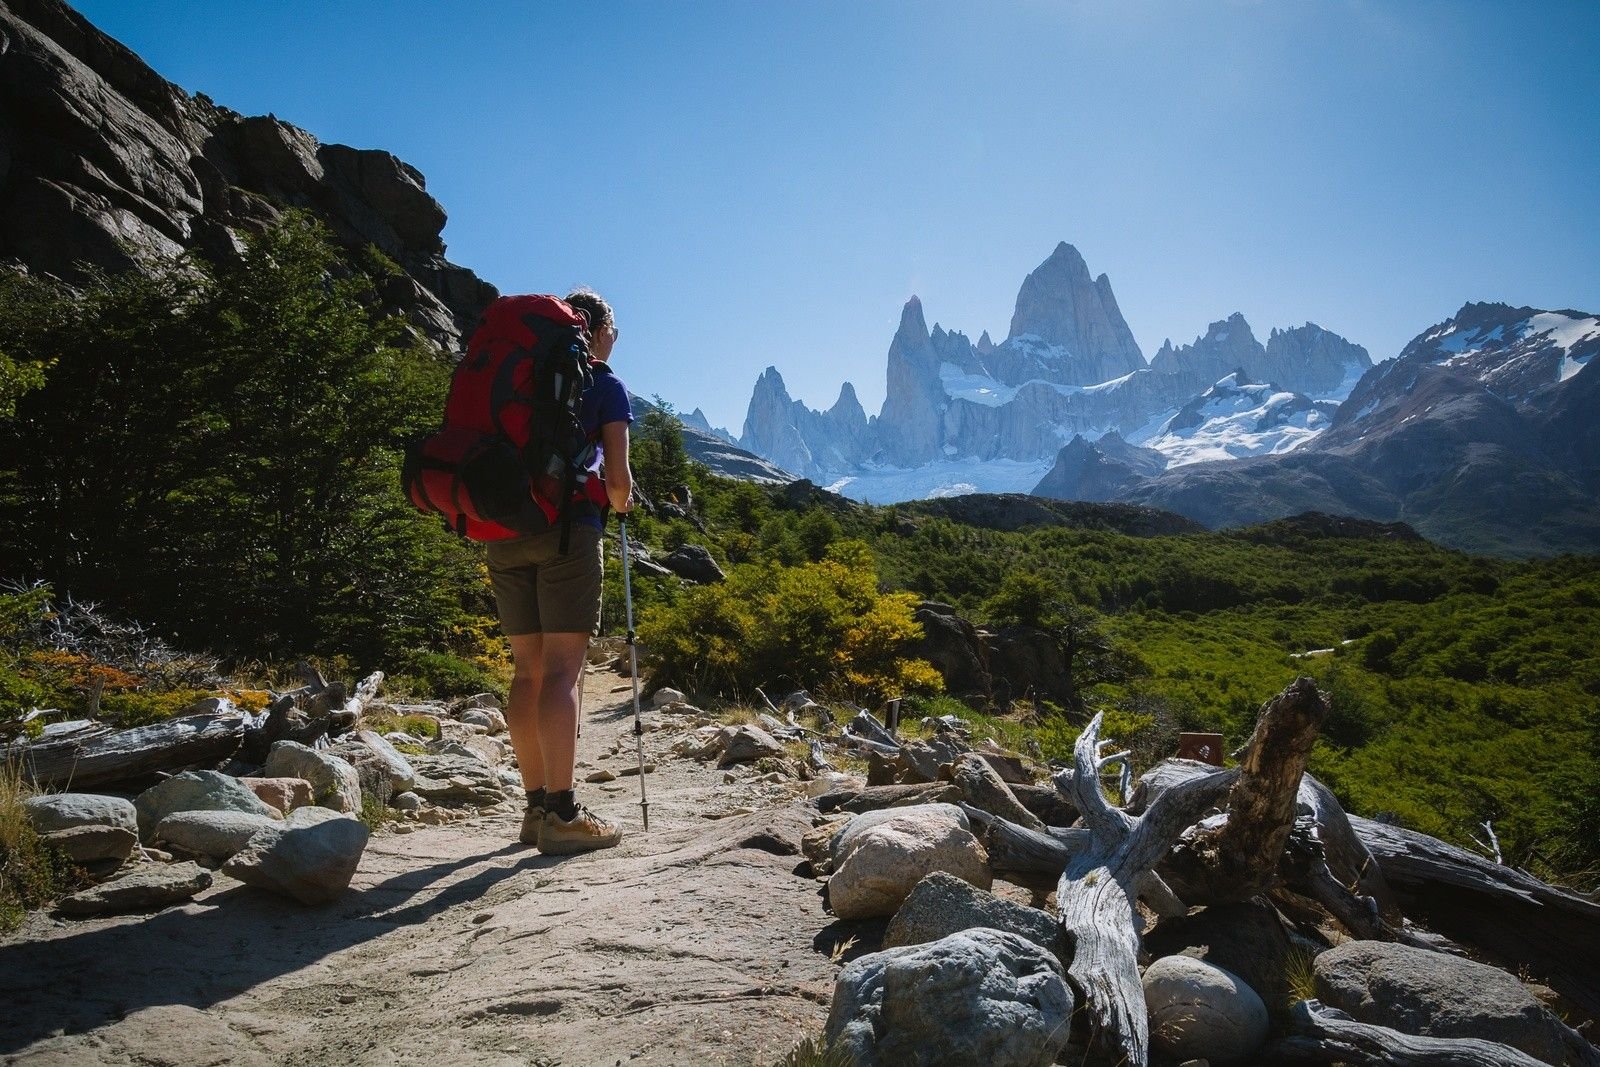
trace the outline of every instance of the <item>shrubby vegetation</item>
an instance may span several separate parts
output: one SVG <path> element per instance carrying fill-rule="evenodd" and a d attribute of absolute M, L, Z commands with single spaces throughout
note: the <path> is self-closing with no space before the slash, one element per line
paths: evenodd
<path fill-rule="evenodd" d="M 691 589 L 673 605 L 651 609 L 639 631 L 651 651 L 656 674 L 697 690 L 749 695 L 759 685 L 815 689 L 873 702 L 900 693 L 936 692 L 943 686 L 937 672 L 926 662 L 905 657 L 900 651 L 921 632 L 911 615 L 917 598 L 907 593 L 879 594 L 871 552 L 862 542 L 840 542 L 821 561 L 790 566 L 775 561 L 735 565 L 724 583 Z"/>
<path fill-rule="evenodd" d="M 19 363 L 50 367 L 45 385 L 19 398 L 13 418 L 0 419 L 0 534 L 11 575 L 43 579 L 79 598 L 106 601 L 188 646 L 246 655 L 343 654 L 363 664 L 402 659 L 440 645 L 486 603 L 479 556 L 437 524 L 422 520 L 396 492 L 400 448 L 409 435 L 436 424 L 448 378 L 448 360 L 376 309 L 372 278 L 337 255 L 319 223 L 293 214 L 228 263 L 214 264 L 188 257 L 153 265 L 150 271 L 96 276 L 80 293 L 27 275 L 0 279 L 0 348 Z"/>
<path fill-rule="evenodd" d="M 802 686 L 860 702 L 906 694 L 919 712 L 966 714 L 983 730 L 1046 758 L 1065 756 L 1089 710 L 1108 710 L 1108 731 L 1149 761 L 1169 753 L 1177 728 L 1218 730 L 1240 745 L 1261 703 L 1303 672 L 1332 693 L 1334 711 L 1312 763 L 1348 805 L 1465 844 L 1491 819 L 1511 861 L 1548 875 L 1600 870 L 1600 557 L 1518 562 L 1473 557 L 1397 536 L 1343 536 L 1295 519 L 1229 533 L 1134 538 L 1107 528 L 982 529 L 904 506 L 857 508 L 801 485 L 779 489 L 717 479 L 688 461 L 669 406 L 635 424 L 636 480 L 649 498 L 680 507 L 634 514 L 629 533 L 658 554 L 687 543 L 705 546 L 729 574 L 723 585 L 685 588 L 676 579 L 635 575 L 635 604 L 656 677 L 714 699 Z M 96 601 L 182 648 L 215 651 L 225 669 L 315 655 L 337 674 L 384 668 L 405 691 L 455 694 L 503 685 L 507 662 L 493 620 L 481 553 L 410 509 L 396 489 L 401 442 L 439 417 L 450 360 L 377 310 L 373 279 L 391 268 L 375 255 L 353 262 L 334 251 L 316 223 L 294 215 L 225 265 L 178 259 L 145 273 L 96 278 L 78 292 L 28 276 L 0 279 L 0 538 L 8 587 L 0 590 L 0 712 L 43 705 L 75 708 L 98 690 L 102 710 L 130 724 L 168 714 L 211 681 L 56 642 L 49 630 L 63 603 Z M 979 624 L 1041 628 L 1071 652 L 1073 699 L 974 710 L 938 693 L 938 677 L 906 651 L 919 632 L 911 613 L 918 599 L 945 601 Z M 620 567 L 606 570 L 604 628 L 624 627 Z"/>
<path fill-rule="evenodd" d="M 1420 541 L 1380 536 L 1335 536 L 1291 520 L 1235 532 L 1146 538 L 1059 527 L 1000 532 L 917 514 L 915 507 L 838 509 L 775 491 L 703 478 L 696 492 L 713 541 L 726 558 L 769 568 L 801 565 L 813 552 L 806 539 L 859 538 L 872 546 L 879 589 L 951 603 L 977 622 L 1071 630 L 1086 640 L 1085 709 L 1108 709 L 1108 731 L 1150 759 L 1169 754 L 1175 728 L 1221 731 L 1232 748 L 1244 742 L 1261 704 L 1299 674 L 1310 674 L 1333 695 L 1333 715 L 1311 765 L 1357 813 L 1386 816 L 1469 847 L 1490 819 L 1510 861 L 1554 877 L 1600 867 L 1600 557 L 1518 562 L 1475 557 Z M 1033 706 L 1004 718 L 976 715 L 983 728 L 1019 747 L 1031 740 L 1045 757 L 1065 758 L 1084 718 L 1075 710 Z M 924 709 L 954 712 L 956 703 L 941 697 Z"/>

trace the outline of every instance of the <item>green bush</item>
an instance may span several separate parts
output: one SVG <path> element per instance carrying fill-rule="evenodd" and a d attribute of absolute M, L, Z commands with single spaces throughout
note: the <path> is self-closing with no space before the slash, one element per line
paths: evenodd
<path fill-rule="evenodd" d="M 653 606 L 645 615 L 639 632 L 652 657 L 653 684 L 671 684 L 693 691 L 739 696 L 759 686 L 833 691 L 871 700 L 907 692 L 934 692 L 942 686 L 938 675 L 927 662 L 906 657 L 903 649 L 922 634 L 912 615 L 916 598 L 906 594 L 879 594 L 869 551 L 858 541 L 835 545 L 828 559 L 792 567 L 777 563 L 735 565 L 724 583 L 687 591 L 674 606 Z"/>
<path fill-rule="evenodd" d="M 492 691 L 503 700 L 507 694 L 505 685 L 482 667 L 452 654 L 424 652 L 409 657 L 400 673 L 388 683 L 393 691 L 419 697 L 450 698 Z"/>

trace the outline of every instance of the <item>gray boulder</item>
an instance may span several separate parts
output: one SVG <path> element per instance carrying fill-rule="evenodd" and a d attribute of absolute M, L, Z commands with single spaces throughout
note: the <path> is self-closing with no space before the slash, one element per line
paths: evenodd
<path fill-rule="evenodd" d="M 404 755 L 400 752 L 381 735 L 372 730 L 362 730 L 355 733 L 355 739 L 374 753 L 388 769 L 391 787 L 394 793 L 402 793 L 411 790 L 415 783 L 415 770 Z"/>
<path fill-rule="evenodd" d="M 839 918 L 861 918 L 894 915 L 923 876 L 941 870 L 987 890 L 993 882 L 986 851 L 977 838 L 937 810 L 936 804 L 919 808 L 896 809 L 896 816 L 868 827 L 852 836 L 846 848 L 835 850 L 839 858 L 828 884 L 829 907 Z"/>
<path fill-rule="evenodd" d="M 343 758 L 311 748 L 293 741 L 279 741 L 272 746 L 262 773 L 266 777 L 291 777 L 304 779 L 312 784 L 316 805 L 342 812 L 359 812 L 361 808 L 360 779 L 353 765 Z"/>
<path fill-rule="evenodd" d="M 756 726 L 745 724 L 734 727 L 724 727 L 708 746 L 718 754 L 718 767 L 725 767 L 740 763 L 751 762 L 764 757 L 778 757 L 785 754 L 781 744 L 767 732 Z"/>
<path fill-rule="evenodd" d="M 1002 899 L 944 871 L 935 871 L 918 882 L 892 919 L 884 936 L 883 947 L 889 948 L 934 942 L 955 933 L 978 928 L 1001 930 L 1025 938 L 1061 958 L 1064 947 L 1058 922 L 1042 911 Z"/>
<path fill-rule="evenodd" d="M 72 916 L 84 916 L 153 910 L 187 900 L 213 884 L 212 874 L 193 862 L 171 864 L 143 864 L 118 878 L 63 898 L 58 905 L 61 913 Z"/>
<path fill-rule="evenodd" d="M 825 1031 L 828 1044 L 857 1065 L 983 1065 L 987 1067 L 1043 1067 L 1053 1062 L 1068 1040 L 1075 1001 L 1054 955 L 1020 936 L 999 931 L 980 929 L 951 935 L 931 944 L 894 948 L 862 957 L 845 967 L 838 978 Z"/>
<path fill-rule="evenodd" d="M 326 809 L 304 808 L 293 813 L 281 824 L 262 829 L 223 867 L 224 872 L 244 883 L 287 895 L 307 905 L 329 902 L 340 896 L 350 884 L 370 835 L 366 827 L 356 819 Z"/>
<path fill-rule="evenodd" d="M 425 799 L 438 804 L 488 806 L 504 800 L 507 793 L 497 771 L 483 760 L 472 755 L 432 755 L 412 757 L 417 776 L 413 791 Z"/>
<path fill-rule="evenodd" d="M 472 708 L 462 712 L 460 718 L 461 722 L 471 725 L 481 726 L 490 734 L 497 734 L 506 732 L 508 728 L 506 719 L 500 710 L 486 708 Z"/>
<path fill-rule="evenodd" d="M 218 862 L 224 861 L 242 849 L 259 830 L 277 825 L 278 821 L 261 815 L 230 811 L 184 811 L 168 815 L 157 824 L 152 833 L 153 841 L 174 846 L 183 852 Z"/>
<path fill-rule="evenodd" d="M 953 803 L 935 803 L 876 809 L 864 812 L 836 825 L 830 848 L 832 861 L 836 866 L 851 849 L 856 838 L 870 828 L 914 812 L 944 819 L 964 830 L 970 830 L 970 821 L 964 811 Z"/>
<path fill-rule="evenodd" d="M 685 544 L 679 547 L 660 561 L 661 565 L 680 577 L 699 584 L 713 584 L 725 581 L 725 574 L 707 549 L 701 546 Z"/>
<path fill-rule="evenodd" d="M 1153 1047 L 1178 1061 L 1202 1056 L 1219 1064 L 1243 1060 L 1258 1049 L 1267 1036 L 1269 1021 L 1264 1002 L 1249 985 L 1223 968 L 1186 956 L 1169 956 L 1154 961 L 1142 977 Z"/>
<path fill-rule="evenodd" d="M 258 798 L 252 790 L 234 777 L 211 770 L 182 772 L 142 792 L 135 801 L 138 827 L 141 836 L 148 836 L 163 819 L 177 811 L 234 811 L 274 818 L 280 815 L 276 810 Z"/>
<path fill-rule="evenodd" d="M 84 826 L 120 827 L 135 831 L 139 828 L 134 803 L 120 797 L 83 793 L 44 794 L 24 801 L 24 807 L 35 831 L 42 834 Z"/>
<path fill-rule="evenodd" d="M 1478 1038 L 1510 1045 L 1548 1063 L 1562 1063 L 1565 1056 L 1562 1025 L 1514 976 L 1496 968 L 1445 954 L 1385 942 L 1351 941 L 1318 955 L 1313 966 L 1317 998 L 1363 1022 L 1387 1027 L 1412 1035 L 1445 1038 Z"/>
<path fill-rule="evenodd" d="M 94 825 L 81 825 L 40 834 L 41 840 L 59 849 L 73 862 L 87 865 L 114 863 L 119 865 L 129 857 L 138 841 L 138 833 L 124 826 Z"/>
<path fill-rule="evenodd" d="M 1241 978 L 1267 1003 L 1286 1006 L 1292 998 L 1285 972 L 1294 944 L 1274 908 L 1258 902 L 1250 902 L 1210 905 L 1187 917 L 1162 921 L 1144 942 L 1144 948 L 1154 957 L 1184 955 L 1209 962 Z"/>

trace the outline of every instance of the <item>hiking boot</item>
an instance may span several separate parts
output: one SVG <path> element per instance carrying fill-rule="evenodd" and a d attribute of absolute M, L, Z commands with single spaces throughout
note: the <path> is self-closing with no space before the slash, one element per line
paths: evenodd
<path fill-rule="evenodd" d="M 541 806 L 530 806 L 526 812 L 522 821 L 519 837 L 520 842 L 524 844 L 539 847 L 541 843 L 541 832 L 545 820 L 546 810 Z"/>
<path fill-rule="evenodd" d="M 577 805 L 575 817 L 566 821 L 553 811 L 546 811 L 539 840 L 540 852 L 551 855 L 570 854 L 612 847 L 619 843 L 622 833 L 616 824 L 603 819 L 582 805 Z"/>

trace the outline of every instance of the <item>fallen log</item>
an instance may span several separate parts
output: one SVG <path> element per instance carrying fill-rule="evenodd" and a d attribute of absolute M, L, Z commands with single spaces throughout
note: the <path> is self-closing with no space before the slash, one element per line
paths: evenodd
<path fill-rule="evenodd" d="M 1074 856 L 1090 846 L 1093 834 L 1086 828 L 1048 828 L 1036 830 L 1018 824 L 967 803 L 961 803 L 973 826 L 981 831 L 981 839 L 989 856 L 990 868 L 995 876 L 1038 892 L 1047 892 L 1056 888 L 1061 875 Z"/>
<path fill-rule="evenodd" d="M 1171 893 L 1152 870 L 1179 834 L 1224 794 L 1234 777 L 1226 771 L 1168 788 L 1139 819 L 1111 806 L 1100 789 L 1099 733 L 1102 717 L 1096 714 L 1074 746 L 1074 768 L 1062 789 L 1070 788 L 1091 837 L 1088 847 L 1071 858 L 1056 887 L 1061 926 L 1073 952 L 1067 976 L 1083 997 L 1093 1043 L 1113 1061 L 1144 1067 L 1149 1057 L 1148 1017 L 1137 963 L 1140 921 L 1133 903 L 1141 891 L 1171 902 Z"/>
<path fill-rule="evenodd" d="M 960 799 L 960 791 L 949 782 L 870 786 L 864 788 L 835 790 L 818 796 L 815 801 L 818 811 L 824 814 L 837 811 L 857 813 L 883 808 L 921 803 L 944 802 Z"/>
<path fill-rule="evenodd" d="M 37 744 L 11 746 L 4 750 L 4 761 L 17 766 L 35 787 L 48 790 L 98 788 L 160 772 L 177 771 L 226 759 L 239 749 L 251 717 L 223 699 L 215 711 L 178 717 L 142 727 L 76 735 Z"/>
<path fill-rule="evenodd" d="M 1381 1067 L 1543 1067 L 1543 1062 L 1514 1047 L 1478 1038 L 1439 1038 L 1408 1035 L 1386 1027 L 1362 1023 L 1315 1000 L 1303 1000 L 1290 1009 L 1293 1033 L 1269 1046 L 1267 1061 Z"/>
<path fill-rule="evenodd" d="M 1472 945 L 1497 958 L 1507 969 L 1525 969 L 1589 1016 L 1600 1016 L 1600 904 L 1426 835 L 1403 828 L 1352 816 L 1349 820 L 1354 833 L 1374 857 L 1406 913 L 1453 940 Z"/>

